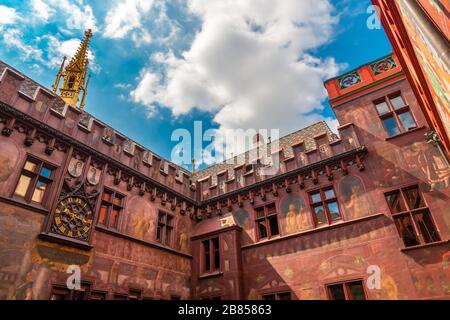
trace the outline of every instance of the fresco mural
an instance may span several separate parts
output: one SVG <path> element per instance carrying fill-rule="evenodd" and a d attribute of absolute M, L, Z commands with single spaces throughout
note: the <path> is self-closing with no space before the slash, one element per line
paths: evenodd
<path fill-rule="evenodd" d="M 242 238 L 242 242 L 244 245 L 247 244 L 254 242 L 254 235 L 252 227 L 252 221 L 251 221 L 249 213 L 243 208 L 239 208 L 237 211 L 233 212 L 233 214 L 234 218 L 237 223 L 243 230 Z"/>
<path fill-rule="evenodd" d="M 9 140 L 10 141 L 4 141 L 0 142 L 0 184 L 5 181 L 10 177 L 14 170 L 17 165 L 19 158 L 19 150 L 17 146 L 13 142 Z"/>
<path fill-rule="evenodd" d="M 347 219 L 355 219 L 363 217 L 369 215 L 371 212 L 371 199 L 367 196 L 365 188 L 360 178 L 355 176 L 346 176 L 340 181 L 339 186 L 340 193 L 343 201 L 343 205 L 345 210 Z"/>
<path fill-rule="evenodd" d="M 416 142 L 402 148 L 394 147 L 380 150 L 373 154 L 373 160 L 367 162 L 368 172 L 374 182 L 376 187 L 391 187 L 399 184 L 409 179 L 418 179 L 427 183 L 428 191 L 436 190 L 440 190 L 450 186 L 450 167 L 445 162 L 443 158 L 435 147 L 424 142 Z"/>
<path fill-rule="evenodd" d="M 156 214 L 154 209 L 148 201 L 139 196 L 134 196 L 128 200 L 127 218 L 129 222 L 125 232 L 138 239 L 148 241 L 153 241 L 155 236 L 156 228 L 155 224 L 156 218 Z"/>
<path fill-rule="evenodd" d="M 303 199 L 300 195 L 296 194 L 288 194 L 282 201 L 280 205 L 281 214 L 282 220 L 282 226 L 283 234 L 290 234 L 306 230 L 312 228 L 309 211 Z"/>
<path fill-rule="evenodd" d="M 178 224 L 177 233 L 178 237 L 177 238 L 177 249 L 182 252 L 185 253 L 190 253 L 190 246 L 189 229 L 186 222 L 182 219 L 180 219 Z"/>
<path fill-rule="evenodd" d="M 448 65 L 446 65 L 445 60 L 440 57 L 440 53 L 436 44 L 436 40 L 431 36 L 429 31 L 425 29 L 422 23 L 415 18 L 416 16 L 405 0 L 396 0 L 401 15 L 409 36 L 412 42 L 414 50 L 419 61 L 427 78 L 429 86 L 433 94 L 434 101 L 448 133 L 450 133 L 450 70 Z"/>

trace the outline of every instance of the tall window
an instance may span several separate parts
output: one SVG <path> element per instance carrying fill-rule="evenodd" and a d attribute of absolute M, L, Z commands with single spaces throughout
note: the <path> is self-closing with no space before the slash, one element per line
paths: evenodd
<path fill-rule="evenodd" d="M 101 205 L 98 218 L 98 223 L 112 229 L 118 229 L 118 225 L 120 216 L 123 210 L 124 196 L 115 192 L 111 190 L 105 189 L 103 193 L 102 198 Z"/>
<path fill-rule="evenodd" d="M 220 244 L 219 237 L 215 237 L 207 240 L 203 240 L 202 243 L 203 260 L 203 264 L 202 273 L 211 273 L 216 271 L 220 271 Z"/>
<path fill-rule="evenodd" d="M 23 198 L 27 202 L 43 203 L 48 195 L 50 187 L 53 181 L 54 167 L 42 161 L 29 157 L 25 164 L 15 190 L 14 195 Z"/>
<path fill-rule="evenodd" d="M 330 300 L 366 300 L 366 297 L 363 285 L 363 281 L 353 281 L 355 282 L 350 282 L 331 285 L 327 286 L 328 294 Z"/>
<path fill-rule="evenodd" d="M 271 293 L 262 295 L 262 300 L 292 300 L 291 296 L 291 292 L 280 292 L 278 293 Z"/>
<path fill-rule="evenodd" d="M 313 192 L 309 194 L 311 206 L 314 218 L 315 225 L 320 226 L 326 224 L 330 224 L 334 222 L 342 219 L 337 199 L 333 187 L 322 189 Z"/>
<path fill-rule="evenodd" d="M 387 193 L 385 196 L 396 225 L 398 232 L 406 247 L 435 242 L 440 241 L 440 237 L 435 226 L 429 210 L 419 190 L 418 186 L 414 186 L 405 188 Z"/>
<path fill-rule="evenodd" d="M 386 130 L 389 137 L 391 137 L 410 130 L 417 128 L 417 125 L 411 113 L 409 106 L 405 102 L 400 94 L 393 96 L 388 96 L 380 100 L 375 103 L 376 108 Z"/>
<path fill-rule="evenodd" d="M 173 230 L 173 220 L 174 220 L 173 216 L 165 212 L 161 211 L 159 211 L 158 216 L 158 221 L 156 239 L 159 242 L 164 245 L 169 246 L 171 245 L 171 241 Z"/>
<path fill-rule="evenodd" d="M 273 203 L 268 205 L 261 207 L 255 209 L 256 217 L 256 222 L 258 233 L 258 240 L 269 239 L 279 235 L 278 217 L 276 209 L 275 203 Z"/>

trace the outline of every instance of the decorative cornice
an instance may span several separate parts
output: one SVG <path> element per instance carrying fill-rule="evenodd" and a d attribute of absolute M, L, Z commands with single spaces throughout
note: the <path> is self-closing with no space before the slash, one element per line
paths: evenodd
<path fill-rule="evenodd" d="M 122 172 L 140 179 L 154 187 L 160 188 L 169 194 L 181 199 L 192 205 L 198 205 L 198 203 L 190 198 L 174 190 L 167 187 L 161 183 L 133 169 L 110 157 L 76 140 L 62 132 L 49 126 L 30 116 L 0 101 L 0 111 L 12 117 L 24 122 L 28 125 L 35 127 L 46 134 L 54 137 L 64 143 L 72 146 L 80 151 L 91 154 L 99 160 L 103 161 L 115 167 Z"/>
<path fill-rule="evenodd" d="M 209 205 L 216 202 L 225 200 L 227 198 L 235 196 L 239 194 L 259 189 L 264 186 L 279 183 L 284 181 L 292 177 L 302 174 L 306 174 L 312 171 L 332 164 L 358 155 L 361 156 L 367 154 L 367 149 L 365 146 L 361 146 L 352 150 L 339 154 L 330 158 L 325 159 L 303 167 L 295 169 L 279 175 L 260 181 L 256 183 L 224 194 L 204 201 L 201 204 L 202 206 Z"/>
<path fill-rule="evenodd" d="M 35 128 L 50 136 L 58 141 L 58 145 L 68 145 L 72 146 L 79 151 L 90 154 L 98 160 L 108 163 L 109 168 L 114 167 L 116 171 L 130 176 L 143 182 L 149 187 L 152 198 L 156 196 L 155 189 L 159 189 L 170 198 L 177 198 L 185 202 L 188 206 L 193 208 L 190 214 L 191 217 L 196 216 L 198 217 L 197 210 L 237 196 L 261 189 L 261 187 L 270 186 L 291 179 L 300 175 L 304 175 L 314 171 L 340 162 L 344 160 L 356 157 L 362 158 L 367 152 L 367 148 L 362 146 L 320 161 L 280 174 L 233 191 L 228 192 L 210 199 L 202 201 L 198 201 L 176 191 L 130 167 L 112 158 L 58 130 L 53 128 L 5 103 L 0 101 L 0 112 L 27 125 Z"/>

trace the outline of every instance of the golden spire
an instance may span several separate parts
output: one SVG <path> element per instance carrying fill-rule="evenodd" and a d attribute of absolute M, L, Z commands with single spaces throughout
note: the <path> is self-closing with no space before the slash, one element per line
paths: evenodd
<path fill-rule="evenodd" d="M 80 92 L 83 91 L 83 95 L 82 102 L 78 108 L 83 111 L 85 101 L 85 97 L 87 93 L 87 86 L 90 79 L 87 79 L 88 63 L 88 50 L 90 38 L 92 37 L 92 32 L 90 29 L 85 32 L 83 41 L 81 43 L 76 53 L 67 66 L 64 73 L 62 73 L 62 69 L 64 68 L 65 58 L 64 59 L 57 76 L 55 83 L 52 88 L 53 92 L 56 92 L 61 77 L 63 77 L 64 81 L 60 91 L 61 98 L 69 105 L 76 108 L 78 101 Z"/>

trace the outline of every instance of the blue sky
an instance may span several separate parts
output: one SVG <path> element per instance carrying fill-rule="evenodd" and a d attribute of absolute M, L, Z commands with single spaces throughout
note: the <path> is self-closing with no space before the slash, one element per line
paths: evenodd
<path fill-rule="evenodd" d="M 370 30 L 366 27 L 368 0 L 293 0 L 277 1 L 255 0 L 242 1 L 224 0 L 118 0 L 114 1 L 58 0 L 27 0 L 21 1 L 1 0 L 0 5 L 0 58 L 47 87 L 52 86 L 62 55 L 73 55 L 86 27 L 95 30 L 91 46 L 91 79 L 86 110 L 121 132 L 164 157 L 169 159 L 176 142 L 170 142 L 171 133 L 179 127 L 192 131 L 194 119 L 202 121 L 204 129 L 267 128 L 272 125 L 284 134 L 316 121 L 324 119 L 334 126 L 333 114 L 325 96 L 322 81 L 391 52 L 391 47 L 383 30 Z"/>

